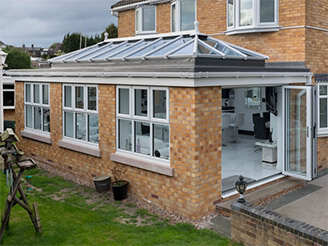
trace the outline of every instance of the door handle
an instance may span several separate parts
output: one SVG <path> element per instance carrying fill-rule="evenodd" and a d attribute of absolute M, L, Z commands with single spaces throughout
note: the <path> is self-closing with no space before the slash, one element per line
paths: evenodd
<path fill-rule="evenodd" d="M 309 127 L 307 126 L 306 131 L 306 135 L 308 139 L 309 136 Z"/>

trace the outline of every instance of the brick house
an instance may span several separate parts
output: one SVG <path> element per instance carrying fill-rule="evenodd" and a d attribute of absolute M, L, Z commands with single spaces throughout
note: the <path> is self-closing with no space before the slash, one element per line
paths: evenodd
<path fill-rule="evenodd" d="M 109 173 L 112 165 L 124 165 L 127 169 L 126 179 L 130 181 L 130 192 L 171 211 L 195 219 L 212 212 L 220 199 L 234 194 L 233 185 L 238 175 L 243 174 L 253 187 L 289 175 L 308 180 L 316 178 L 318 172 L 327 168 L 328 128 L 327 123 L 328 111 L 327 78 L 328 20 L 324 17 L 328 7 L 327 2 L 274 0 L 261 1 L 245 0 L 221 0 L 206 2 L 201 0 L 153 1 L 122 0 L 111 7 L 112 12 L 118 16 L 119 38 L 105 40 L 99 44 L 52 59 L 52 68 L 40 70 L 12 70 L 7 73 L 15 78 L 16 102 L 16 132 L 22 139 L 22 147 L 25 152 L 46 163 L 88 180 L 96 175 Z"/>

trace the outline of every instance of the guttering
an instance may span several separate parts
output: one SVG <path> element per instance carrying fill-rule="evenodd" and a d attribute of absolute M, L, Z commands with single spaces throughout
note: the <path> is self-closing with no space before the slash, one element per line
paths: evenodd
<path fill-rule="evenodd" d="M 158 4 L 168 2 L 170 2 L 170 0 L 147 0 L 149 1 L 144 1 L 135 3 L 122 6 L 114 7 L 116 8 L 111 8 L 111 13 L 135 8 L 141 5 L 145 5 Z"/>

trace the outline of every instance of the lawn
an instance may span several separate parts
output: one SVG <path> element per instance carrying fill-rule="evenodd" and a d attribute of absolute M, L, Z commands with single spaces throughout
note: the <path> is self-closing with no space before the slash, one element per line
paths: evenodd
<path fill-rule="evenodd" d="M 139 209 L 132 203 L 113 202 L 108 199 L 109 193 L 103 194 L 97 194 L 93 189 L 75 184 L 41 170 L 32 170 L 25 173 L 32 176 L 33 191 L 26 191 L 29 203 L 37 202 L 39 209 L 43 231 L 41 235 L 36 234 L 28 215 L 25 210 L 17 205 L 13 208 L 9 227 L 5 232 L 1 245 L 123 245 L 233 245 L 230 240 L 208 230 L 198 230 L 191 225 L 182 223 L 172 224 L 166 219 L 150 214 L 144 209 Z M 0 173 L 0 207 L 2 215 L 8 190 L 4 174 Z"/>

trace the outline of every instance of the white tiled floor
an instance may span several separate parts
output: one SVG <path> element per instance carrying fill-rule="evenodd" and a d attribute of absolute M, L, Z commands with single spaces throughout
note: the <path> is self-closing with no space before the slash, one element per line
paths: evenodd
<path fill-rule="evenodd" d="M 239 134 L 237 143 L 231 143 L 232 138 L 226 137 L 227 134 L 224 134 L 223 144 L 227 145 L 222 147 L 222 179 L 235 175 L 241 175 L 257 180 L 265 178 L 281 172 L 281 169 L 266 167 L 262 166 L 262 150 L 257 146 L 255 146 L 255 142 L 260 140 L 255 140 L 254 136 L 245 135 Z M 257 149 L 259 151 L 253 151 Z"/>

